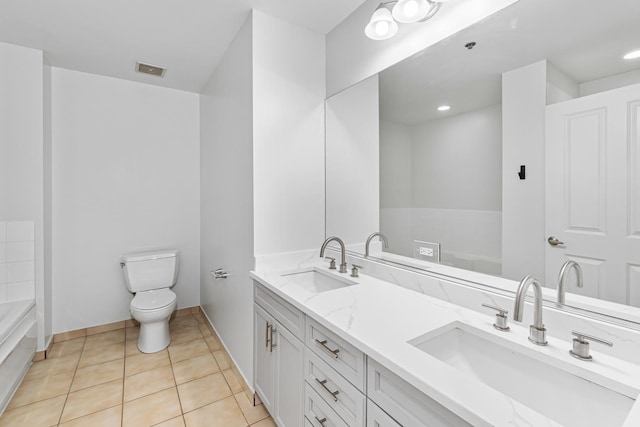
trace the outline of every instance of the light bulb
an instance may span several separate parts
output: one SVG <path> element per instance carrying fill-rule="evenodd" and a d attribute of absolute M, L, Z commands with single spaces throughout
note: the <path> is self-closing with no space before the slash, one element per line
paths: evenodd
<path fill-rule="evenodd" d="M 403 23 L 412 23 L 417 22 L 425 18 L 437 5 L 427 0 L 399 0 L 393 8 L 393 18 L 397 21 Z"/>
<path fill-rule="evenodd" d="M 386 21 L 377 21 L 375 25 L 375 31 L 378 36 L 383 36 L 387 34 L 389 30 L 389 23 Z"/>
<path fill-rule="evenodd" d="M 624 55 L 623 59 L 629 60 L 632 59 L 640 58 L 640 50 L 636 50 L 628 53 L 625 55 Z"/>
<path fill-rule="evenodd" d="M 442 105 L 437 108 L 438 111 L 447 111 L 451 109 L 452 108 L 448 105 Z"/>
<path fill-rule="evenodd" d="M 404 14 L 408 17 L 414 17 L 417 13 L 419 8 L 417 2 L 414 0 L 410 0 L 405 3 L 403 10 Z"/>
<path fill-rule="evenodd" d="M 382 4 L 373 14 L 369 23 L 365 28 L 365 33 L 368 38 L 375 40 L 384 40 L 392 37 L 398 32 L 398 24 L 395 22 L 389 9 Z"/>

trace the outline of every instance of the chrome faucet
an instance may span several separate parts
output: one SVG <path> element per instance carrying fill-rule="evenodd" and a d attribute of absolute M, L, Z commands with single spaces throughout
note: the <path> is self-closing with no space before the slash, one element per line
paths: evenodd
<path fill-rule="evenodd" d="M 546 330 L 542 322 L 542 287 L 538 280 L 530 276 L 526 276 L 520 283 L 518 287 L 515 299 L 514 313 L 513 317 L 515 321 L 522 321 L 524 306 L 524 301 L 529 285 L 533 285 L 534 289 L 534 324 L 530 325 L 529 340 L 537 345 L 547 345 L 546 334 Z"/>
<path fill-rule="evenodd" d="M 571 269 L 571 268 L 575 269 L 577 282 L 576 284 L 578 288 L 583 288 L 583 276 L 581 268 L 579 264 L 572 260 L 567 260 L 563 265 L 560 271 L 558 280 L 557 291 L 557 304 L 565 304 L 565 282 L 566 276 Z"/>
<path fill-rule="evenodd" d="M 340 245 L 341 249 L 341 262 L 339 272 L 342 273 L 347 273 L 347 267 L 344 242 L 339 238 L 335 236 L 331 237 L 327 238 L 321 246 L 320 255 L 321 258 L 324 258 L 324 253 L 327 246 L 331 241 L 336 241 Z"/>
<path fill-rule="evenodd" d="M 384 245 L 384 248 L 388 248 L 388 241 L 385 235 L 380 232 L 376 232 L 374 233 L 373 233 L 367 238 L 365 246 L 365 257 L 369 257 L 369 246 L 371 241 L 374 237 L 379 236 L 382 241 Z"/>

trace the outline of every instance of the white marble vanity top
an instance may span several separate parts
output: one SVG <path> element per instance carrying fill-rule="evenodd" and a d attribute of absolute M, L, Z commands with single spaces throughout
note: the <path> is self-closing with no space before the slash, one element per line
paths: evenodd
<path fill-rule="evenodd" d="M 541 358 L 552 357 L 554 366 L 588 380 L 598 378 L 593 381 L 636 400 L 640 386 L 640 366 L 600 353 L 592 346 L 591 352 L 594 357 L 593 362 L 582 362 L 570 356 L 571 341 L 548 337 L 548 346 L 536 346 L 528 341 L 528 325 L 510 321 L 511 331 L 502 333 L 493 328 L 494 316 L 475 312 L 362 274 L 357 279 L 328 269 L 326 263 L 319 260 L 311 263 L 302 269 L 314 269 L 345 279 L 353 280 L 356 284 L 319 293 L 296 285 L 296 275 L 284 275 L 287 271 L 252 272 L 251 277 L 329 329 L 474 426 L 491 425 L 553 426 L 559 424 L 478 380 L 469 377 L 438 359 L 423 352 L 408 342 L 420 336 L 457 321 L 472 326 L 513 345 L 525 346 Z M 625 427 L 640 426 L 640 404 L 637 400 L 624 423 Z M 525 311 L 532 310 L 531 304 L 526 304 Z"/>

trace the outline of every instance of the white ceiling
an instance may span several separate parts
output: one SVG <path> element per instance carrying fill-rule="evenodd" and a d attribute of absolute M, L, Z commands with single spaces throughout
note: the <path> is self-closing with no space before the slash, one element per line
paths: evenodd
<path fill-rule="evenodd" d="M 364 0 L 111 0 L 104 1 L 83 0 L 0 0 L 0 41 L 43 50 L 48 63 L 54 66 L 196 92 L 200 92 L 252 8 L 323 34 L 327 33 L 362 4 Z M 134 69 L 136 60 L 168 68 L 163 78 L 136 73 Z"/>
<path fill-rule="evenodd" d="M 501 73 L 546 59 L 579 83 L 640 69 L 640 60 L 624 61 L 622 55 L 634 49 L 640 49 L 640 0 L 617 0 L 606 2 L 599 0 L 521 0 L 481 22 L 380 73 L 381 117 L 398 123 L 413 124 L 486 106 L 499 104 L 501 100 Z M 453 108 L 445 114 L 437 112 L 437 105 L 448 104 Z M 463 45 L 471 41 L 478 43 L 474 49 L 468 50 Z"/>

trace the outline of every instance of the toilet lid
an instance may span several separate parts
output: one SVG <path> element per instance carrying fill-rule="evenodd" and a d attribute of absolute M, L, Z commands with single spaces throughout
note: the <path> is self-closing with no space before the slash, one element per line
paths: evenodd
<path fill-rule="evenodd" d="M 137 293 L 131 302 L 131 307 L 140 310 L 153 310 L 165 307 L 173 303 L 176 299 L 176 294 L 169 289 L 161 289 L 159 290 L 154 290 L 139 292 Z"/>

